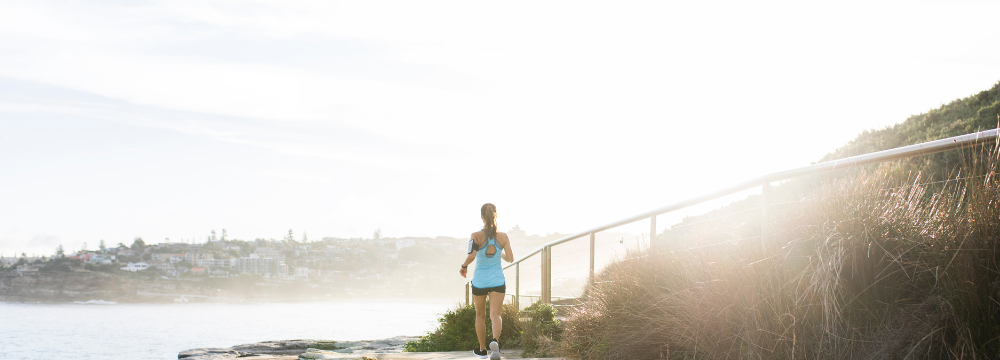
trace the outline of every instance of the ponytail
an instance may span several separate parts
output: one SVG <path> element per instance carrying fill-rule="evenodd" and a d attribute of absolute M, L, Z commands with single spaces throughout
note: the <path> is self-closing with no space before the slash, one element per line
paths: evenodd
<path fill-rule="evenodd" d="M 481 215 L 483 219 L 484 223 L 484 232 L 488 238 L 496 238 L 497 229 L 496 220 L 496 213 L 497 211 L 495 205 L 489 203 L 485 203 L 481 208 Z"/>

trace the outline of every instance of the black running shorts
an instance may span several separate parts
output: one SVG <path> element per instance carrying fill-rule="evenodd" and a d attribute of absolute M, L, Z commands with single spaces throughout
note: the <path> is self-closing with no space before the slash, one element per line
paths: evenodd
<path fill-rule="evenodd" d="M 482 296 L 486 295 L 491 292 L 495 292 L 505 294 L 506 286 L 505 284 L 497 287 L 485 288 L 481 289 L 474 286 L 472 286 L 472 294 L 476 296 Z"/>

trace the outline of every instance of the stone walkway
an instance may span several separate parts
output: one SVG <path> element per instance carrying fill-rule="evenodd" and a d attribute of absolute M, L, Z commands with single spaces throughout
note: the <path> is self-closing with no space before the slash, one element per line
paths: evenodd
<path fill-rule="evenodd" d="M 313 350 L 299 355 L 297 359 L 306 360 L 416 360 L 480 360 L 477 356 L 473 355 L 471 351 L 407 353 L 389 353 L 367 354 L 346 354 L 320 350 Z M 500 351 L 503 359 L 540 360 L 557 360 L 557 358 L 525 358 L 521 357 L 521 350 L 513 349 Z"/>
<path fill-rule="evenodd" d="M 211 358 L 214 359 L 230 359 L 265 360 L 481 360 L 469 351 L 443 352 L 401 353 L 347 354 L 321 350 L 313 350 L 297 355 L 271 355 L 263 354 L 246 356 L 248 355 L 239 356 L 235 354 L 229 354 Z M 561 360 L 558 358 L 521 358 L 521 350 L 513 349 L 502 351 L 502 359 L 532 360 Z"/>
<path fill-rule="evenodd" d="M 233 360 L 237 359 L 258 360 L 407 360 L 434 360 L 459 359 L 480 360 L 470 351 L 407 353 L 401 352 L 406 343 L 418 339 L 415 337 L 400 336 L 387 339 L 364 341 L 307 340 L 303 339 L 293 340 L 269 341 L 238 345 L 227 348 L 201 348 L 186 350 L 179 353 L 178 358 L 184 360 Z M 557 358 L 522 358 L 520 349 L 507 349 L 501 351 L 502 359 L 545 360 L 554 360 Z"/>

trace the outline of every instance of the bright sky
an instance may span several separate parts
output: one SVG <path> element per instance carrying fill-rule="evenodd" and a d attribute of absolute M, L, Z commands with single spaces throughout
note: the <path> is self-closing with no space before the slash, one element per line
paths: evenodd
<path fill-rule="evenodd" d="M 227 229 L 233 238 L 281 238 L 290 228 L 299 236 L 369 237 L 379 227 L 385 236 L 464 236 L 480 227 L 479 206 L 488 201 L 498 205 L 501 230 L 518 224 L 529 233 L 576 232 L 781 169 L 807 165 L 867 129 L 881 128 L 947 102 L 985 90 L 1000 80 L 1000 47 L 996 46 L 998 3 L 969 1 L 831 2 L 491 2 L 182 1 L 5 1 L 0 1 L 0 251 L 7 257 L 19 252 L 51 254 L 59 243 L 75 251 L 85 242 L 93 249 L 101 238 L 111 245 L 141 236 L 148 242 L 204 240 L 211 230 Z"/>

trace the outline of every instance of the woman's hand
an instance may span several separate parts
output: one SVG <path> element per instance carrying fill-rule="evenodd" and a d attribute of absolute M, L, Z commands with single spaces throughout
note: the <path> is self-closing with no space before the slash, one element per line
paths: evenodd
<path fill-rule="evenodd" d="M 464 268 L 461 268 L 459 272 L 460 274 L 463 278 L 467 277 L 467 268 L 463 267 Z"/>

